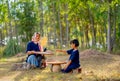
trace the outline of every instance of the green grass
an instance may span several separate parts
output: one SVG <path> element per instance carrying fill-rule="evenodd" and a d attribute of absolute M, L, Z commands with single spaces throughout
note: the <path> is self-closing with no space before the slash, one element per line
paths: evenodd
<path fill-rule="evenodd" d="M 80 75 L 76 74 L 78 75 L 70 74 L 56 73 L 54 73 L 50 72 L 49 67 L 44 70 L 40 70 L 38 69 L 24 72 L 24 71 L 18 76 L 15 78 L 15 81 L 80 81 L 81 78 L 78 78 L 82 76 Z"/>
<path fill-rule="evenodd" d="M 0 81 L 9 81 L 7 80 L 12 81 L 120 81 L 120 67 L 119 69 L 120 65 L 120 56 L 116 55 L 111 55 L 107 54 L 109 55 L 95 56 L 93 56 L 85 58 L 82 58 L 80 59 L 82 68 L 82 73 L 80 74 L 75 73 L 71 74 L 55 73 L 51 72 L 50 70 L 50 66 L 48 65 L 46 69 L 40 70 L 42 69 L 37 69 L 25 71 L 11 71 L 10 69 L 12 64 L 19 61 L 20 58 L 23 58 L 21 57 L 13 57 L 1 60 L 0 61 Z M 56 59 L 59 60 L 63 61 L 68 59 L 68 56 L 64 55 L 58 56 L 47 56 L 47 59 L 50 60 Z"/>

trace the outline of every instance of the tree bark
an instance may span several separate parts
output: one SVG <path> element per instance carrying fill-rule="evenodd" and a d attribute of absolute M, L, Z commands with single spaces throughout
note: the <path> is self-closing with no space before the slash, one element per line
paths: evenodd
<path fill-rule="evenodd" d="M 44 26 L 44 20 L 43 7 L 43 0 L 38 0 L 39 5 L 40 17 L 40 32 L 42 37 L 44 34 L 43 28 Z"/>
<path fill-rule="evenodd" d="M 92 29 L 92 46 L 95 46 L 96 44 L 96 31 L 94 25 L 94 18 L 90 9 L 89 7 L 88 9 L 89 16 L 91 31 Z"/>
<path fill-rule="evenodd" d="M 116 6 L 114 6 L 115 7 L 114 10 L 113 14 L 114 12 L 113 19 L 113 27 L 114 27 L 113 31 L 113 35 L 111 39 L 111 51 L 113 51 L 116 39 Z"/>
<path fill-rule="evenodd" d="M 55 49 L 57 45 L 56 40 L 57 36 L 56 38 L 56 21 L 55 23 L 56 18 L 56 14 L 55 11 L 56 13 L 55 3 L 53 3 L 53 19 L 52 23 L 53 21 L 54 33 L 54 47 Z"/>
<path fill-rule="evenodd" d="M 0 47 L 2 44 L 2 29 L 0 29 Z"/>
<path fill-rule="evenodd" d="M 106 24 L 106 20 L 104 18 L 104 24 L 103 28 L 104 26 L 105 38 L 106 40 L 105 41 L 104 48 L 107 48 L 107 29 Z"/>
<path fill-rule="evenodd" d="M 63 41 L 61 40 L 63 40 L 62 37 L 62 29 L 60 16 L 60 4 L 58 2 L 58 22 L 60 30 L 60 48 L 62 48 Z"/>
<path fill-rule="evenodd" d="M 111 10 L 110 1 L 112 0 L 109 0 L 108 15 L 108 25 L 107 38 L 107 52 L 110 53 L 111 53 Z"/>
<path fill-rule="evenodd" d="M 68 45 L 69 35 L 69 23 L 68 18 L 68 14 L 69 13 L 65 13 L 65 17 L 66 27 L 66 45 Z M 65 7 L 66 12 L 67 12 L 68 8 L 68 2 L 67 4 L 66 2 Z"/>
<path fill-rule="evenodd" d="M 88 24 L 85 29 L 87 29 L 85 31 L 86 43 L 87 46 L 85 46 L 89 48 L 90 47 L 89 42 L 88 30 L 89 29 Z"/>
<path fill-rule="evenodd" d="M 18 45 L 19 40 L 18 39 L 18 35 L 17 22 L 15 18 L 14 17 L 14 22 L 15 24 L 14 29 L 15 27 L 15 32 L 17 43 Z M 14 0 L 14 9 L 16 15 L 16 7 L 15 6 L 16 0 Z"/>
<path fill-rule="evenodd" d="M 7 3 L 8 13 L 9 25 L 10 29 L 9 30 L 10 39 L 12 39 L 12 31 L 11 18 L 10 7 L 9 0 L 7 0 Z"/>

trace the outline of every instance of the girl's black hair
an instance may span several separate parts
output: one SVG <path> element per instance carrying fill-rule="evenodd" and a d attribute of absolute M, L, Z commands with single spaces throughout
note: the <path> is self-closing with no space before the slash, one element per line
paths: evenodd
<path fill-rule="evenodd" d="M 79 41 L 76 39 L 74 39 L 70 41 L 70 44 L 75 44 L 76 47 L 80 46 L 79 45 Z"/>

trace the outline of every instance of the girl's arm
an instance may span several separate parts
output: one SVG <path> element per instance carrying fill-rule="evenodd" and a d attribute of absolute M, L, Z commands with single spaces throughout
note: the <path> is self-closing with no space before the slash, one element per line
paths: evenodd
<path fill-rule="evenodd" d="M 69 65 L 70 65 L 72 61 L 70 60 L 69 60 L 64 68 L 65 71 Z"/>
<path fill-rule="evenodd" d="M 60 52 L 67 53 L 67 51 L 65 50 L 61 50 L 57 49 L 56 52 Z"/>

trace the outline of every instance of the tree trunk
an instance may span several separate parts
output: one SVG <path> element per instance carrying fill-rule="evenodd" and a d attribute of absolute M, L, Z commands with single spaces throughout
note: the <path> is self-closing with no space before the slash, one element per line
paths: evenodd
<path fill-rule="evenodd" d="M 83 29 L 84 25 L 82 22 L 81 25 L 82 23 L 81 30 L 83 34 L 81 37 L 81 48 L 84 49 L 85 47 L 85 38 L 84 40 L 85 36 L 85 33 L 84 29 L 85 31 L 84 27 Z"/>
<path fill-rule="evenodd" d="M 85 32 L 86 44 L 88 46 L 85 46 L 89 48 L 90 47 L 89 42 L 88 30 L 89 29 L 88 24 L 85 29 L 86 29 Z"/>
<path fill-rule="evenodd" d="M 44 24 L 44 20 L 43 7 L 43 0 L 38 0 L 39 5 L 40 17 L 40 32 L 42 37 L 44 34 L 43 28 Z"/>
<path fill-rule="evenodd" d="M 15 27 L 15 32 L 17 43 L 18 45 L 18 40 L 19 42 L 18 37 L 18 33 L 17 26 L 17 22 L 15 18 L 14 17 L 14 22 L 15 24 L 14 29 Z M 16 7 L 14 6 L 15 13 L 16 13 Z M 17 0 L 14 0 L 14 4 L 15 6 L 16 1 Z"/>
<path fill-rule="evenodd" d="M 60 30 L 60 48 L 62 48 L 63 41 L 61 40 L 63 40 L 62 37 L 62 29 L 60 16 L 60 4 L 58 3 L 59 4 L 58 7 L 58 22 Z"/>
<path fill-rule="evenodd" d="M 118 34 L 120 34 L 120 27 L 120 23 L 118 23 L 118 32 L 119 30 Z M 118 43 L 120 43 L 120 35 L 118 37 Z"/>
<path fill-rule="evenodd" d="M 69 13 L 65 13 L 65 17 L 66 27 L 66 45 L 68 45 L 69 37 L 69 25 L 68 18 L 68 14 Z M 66 2 L 65 7 L 66 12 L 67 12 L 68 8 L 68 2 L 67 4 Z"/>
<path fill-rule="evenodd" d="M 11 18 L 10 7 L 9 0 L 7 0 L 7 3 L 8 13 L 9 25 L 10 29 L 9 30 L 10 39 L 12 39 L 12 31 Z"/>
<path fill-rule="evenodd" d="M 107 38 L 107 52 L 110 53 L 111 53 L 111 10 L 110 1 L 112 0 L 109 0 L 109 4 L 108 13 L 108 25 Z"/>
<path fill-rule="evenodd" d="M 88 10 L 90 23 L 90 27 L 92 31 L 92 46 L 95 46 L 96 44 L 96 31 L 94 25 L 94 19 L 91 11 L 89 7 Z"/>
<path fill-rule="evenodd" d="M 53 19 L 52 23 L 53 21 L 54 33 L 54 47 L 55 49 L 57 45 L 56 40 L 57 36 L 56 38 L 56 22 L 55 21 L 56 17 L 56 13 L 54 12 L 56 12 L 55 3 L 53 3 Z"/>
<path fill-rule="evenodd" d="M 114 13 L 113 11 L 114 15 L 113 18 L 114 16 L 113 21 L 113 27 L 114 27 L 113 31 L 113 35 L 111 39 L 111 51 L 113 51 L 115 43 L 116 37 L 116 6 L 114 6 L 115 8 L 114 9 Z"/>
<path fill-rule="evenodd" d="M 106 40 L 105 41 L 104 48 L 107 48 L 107 29 L 106 24 L 106 20 L 104 18 L 104 27 L 103 25 L 104 29 L 105 37 Z"/>
<path fill-rule="evenodd" d="M 0 29 L 0 47 L 2 44 L 2 29 Z"/>

